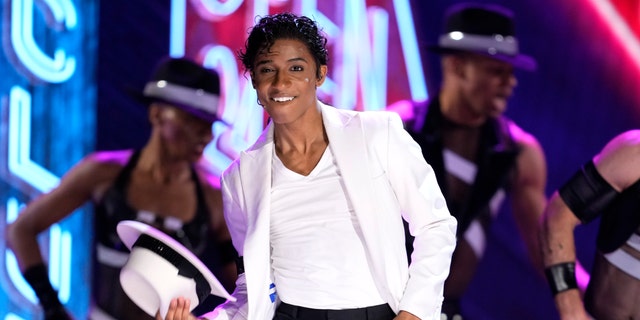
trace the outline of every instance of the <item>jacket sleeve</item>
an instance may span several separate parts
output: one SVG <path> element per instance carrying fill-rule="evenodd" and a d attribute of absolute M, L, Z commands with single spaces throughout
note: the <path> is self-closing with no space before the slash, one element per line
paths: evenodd
<path fill-rule="evenodd" d="M 231 235 L 233 244 L 240 256 L 243 256 L 244 241 L 246 233 L 246 224 L 245 215 L 240 204 L 243 202 L 239 199 L 234 197 L 242 194 L 240 190 L 233 189 L 241 189 L 240 181 L 237 168 L 237 161 L 221 176 L 221 186 L 224 210 L 224 216 Z M 248 310 L 246 282 L 245 274 L 243 273 L 238 275 L 236 282 L 236 288 L 232 294 L 236 299 L 236 301 L 229 300 L 215 308 L 215 310 L 204 315 L 203 318 L 214 320 L 247 320 Z"/>
<path fill-rule="evenodd" d="M 218 306 L 212 311 L 200 317 L 209 320 L 248 320 L 248 308 L 245 277 L 244 273 L 239 275 L 236 284 L 236 288 L 232 294 L 237 300 L 233 301 L 228 300 L 224 303 Z"/>
<path fill-rule="evenodd" d="M 448 276 L 452 256 L 456 243 L 456 231 L 457 221 L 449 212 L 445 199 L 437 182 L 434 170 L 424 159 L 420 148 L 404 128 L 399 117 L 394 113 L 389 120 L 386 166 L 389 180 L 397 198 L 404 218 L 409 223 L 409 231 L 415 238 L 413 244 L 414 248 L 409 269 L 409 278 L 399 308 L 409 312 L 423 319 L 440 319 L 440 312 L 443 299 L 444 282 Z"/>

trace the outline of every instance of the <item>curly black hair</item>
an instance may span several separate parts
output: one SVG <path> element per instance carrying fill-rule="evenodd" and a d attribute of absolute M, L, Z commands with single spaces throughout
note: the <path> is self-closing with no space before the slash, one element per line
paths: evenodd
<path fill-rule="evenodd" d="M 328 53 L 326 48 L 327 40 L 319 28 L 316 22 L 305 16 L 300 16 L 290 13 L 280 13 L 263 17 L 259 21 L 251 30 L 248 38 L 245 43 L 245 50 L 238 53 L 238 57 L 242 62 L 246 70 L 250 72 L 253 71 L 254 64 L 256 57 L 264 50 L 269 50 L 276 40 L 281 39 L 287 39 L 298 40 L 305 43 L 315 60 L 317 77 L 320 78 L 320 66 L 327 64 L 328 58 Z"/>

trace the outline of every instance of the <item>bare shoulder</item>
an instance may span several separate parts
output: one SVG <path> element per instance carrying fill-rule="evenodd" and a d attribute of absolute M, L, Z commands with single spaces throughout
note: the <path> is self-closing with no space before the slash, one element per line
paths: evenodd
<path fill-rule="evenodd" d="M 509 124 L 509 130 L 512 137 L 515 143 L 521 148 L 530 148 L 537 149 L 542 152 L 541 146 L 536 137 L 532 134 L 526 131 L 520 127 L 513 121 L 509 121 L 508 126 Z"/>
<path fill-rule="evenodd" d="M 90 154 L 85 157 L 78 163 L 76 167 L 84 172 L 92 174 L 96 178 L 104 176 L 110 176 L 116 174 L 125 166 L 132 154 L 132 150 L 118 150 L 116 151 L 98 151 Z"/>
<path fill-rule="evenodd" d="M 115 152 L 95 152 L 86 156 L 76 164 L 63 176 L 57 189 L 60 192 L 66 194 L 74 194 L 83 195 L 87 197 L 91 196 L 95 198 L 109 185 L 110 185 L 130 157 L 131 151 Z"/>
<path fill-rule="evenodd" d="M 545 155 L 542 147 L 536 137 L 524 130 L 512 121 L 509 121 L 509 130 L 514 143 L 519 147 L 520 151 L 517 158 L 517 175 L 513 178 L 517 179 L 513 185 L 514 189 L 523 188 L 527 188 L 534 186 L 536 190 L 543 190 L 545 186 L 547 171 Z"/>
<path fill-rule="evenodd" d="M 540 143 L 534 135 L 524 130 L 512 121 L 509 121 L 509 130 L 513 140 L 520 149 L 520 153 L 518 158 L 520 163 L 524 162 L 524 165 L 531 170 L 546 170 L 546 163 L 544 151 Z M 528 168 L 522 168 L 526 170 Z"/>
<path fill-rule="evenodd" d="M 625 159 L 635 158 L 640 152 L 640 130 L 629 130 L 631 131 L 626 131 L 616 136 L 607 143 L 602 150 L 595 158 L 604 158 L 601 160 L 607 160 L 610 158 L 616 158 L 617 161 L 619 157 L 624 156 Z"/>
<path fill-rule="evenodd" d="M 94 185 L 97 185 L 105 183 L 110 183 L 117 175 L 127 163 L 132 153 L 131 149 L 118 151 L 98 151 L 85 156 L 73 169 L 69 174 L 85 177 L 88 182 Z"/>
<path fill-rule="evenodd" d="M 640 179 L 640 130 L 629 130 L 618 135 L 609 141 L 604 147 L 601 152 L 596 155 L 593 160 L 600 174 L 615 188 L 619 191 L 625 189 Z"/>
<path fill-rule="evenodd" d="M 86 156 L 83 160 L 90 165 L 103 166 L 108 166 L 112 165 L 121 167 L 126 165 L 132 154 L 134 150 L 116 150 L 112 151 L 97 151 Z"/>

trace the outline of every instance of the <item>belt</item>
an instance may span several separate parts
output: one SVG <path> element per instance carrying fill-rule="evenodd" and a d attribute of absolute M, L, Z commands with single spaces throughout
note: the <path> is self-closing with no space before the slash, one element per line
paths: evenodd
<path fill-rule="evenodd" d="M 384 320 L 382 319 L 390 320 L 394 318 L 395 314 L 388 304 L 383 304 L 364 308 L 344 309 L 335 310 L 333 309 L 317 309 L 295 306 L 283 302 L 277 307 L 276 317 L 273 319 L 278 319 L 278 313 L 285 314 L 293 319 L 316 320 L 334 319 L 339 320 Z"/>

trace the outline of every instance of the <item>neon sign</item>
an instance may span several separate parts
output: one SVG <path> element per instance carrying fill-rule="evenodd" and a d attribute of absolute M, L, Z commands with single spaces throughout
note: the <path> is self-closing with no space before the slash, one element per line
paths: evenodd
<path fill-rule="evenodd" d="M 288 11 L 308 16 L 316 20 L 328 37 L 330 57 L 329 74 L 319 92 L 322 100 L 339 108 L 361 110 L 381 110 L 399 100 L 425 101 L 428 97 L 409 1 L 405 0 L 379 1 L 352 0 L 348 1 L 284 0 L 223 1 L 213 0 L 172 0 L 170 54 L 175 57 L 188 56 L 201 62 L 206 66 L 214 68 L 222 75 L 223 87 L 223 120 L 234 125 L 229 126 L 221 122 L 214 125 L 214 140 L 204 153 L 214 164 L 217 174 L 225 169 L 241 150 L 246 149 L 259 135 L 263 127 L 263 112 L 256 102 L 255 93 L 237 61 L 235 54 L 243 46 L 247 30 L 255 23 L 255 17 L 283 11 Z"/>
<path fill-rule="evenodd" d="M 329 77 L 320 89 L 320 98 L 339 108 L 359 110 L 381 110 L 399 100 L 423 101 L 428 98 L 410 7 L 409 0 L 356 0 L 344 1 L 286 0 L 171 0 L 170 56 L 189 56 L 220 72 L 223 85 L 223 122 L 216 122 L 213 127 L 215 140 L 207 147 L 206 156 L 213 164 L 213 170 L 220 174 L 238 153 L 256 140 L 264 126 L 264 114 L 257 104 L 255 93 L 236 59 L 236 52 L 243 46 L 247 29 L 255 23 L 255 17 L 277 12 L 289 11 L 309 16 L 317 20 L 329 39 L 330 53 Z M 54 188 L 68 168 L 92 150 L 93 142 L 85 133 L 93 131 L 95 110 L 86 106 L 95 106 L 95 97 L 90 94 L 93 81 L 84 72 L 94 67 L 92 60 L 96 48 L 85 48 L 84 38 L 95 38 L 96 34 L 84 34 L 96 29 L 87 18 L 96 12 L 97 1 L 64 0 L 5 0 L 2 8 L 3 24 L 2 36 L 6 57 L 0 56 L 0 70 L 6 77 L 0 81 L 0 95 L 5 102 L 1 108 L 0 163 L 0 231 L 17 217 L 22 206 L 33 198 Z M 65 306 L 78 318 L 87 318 L 89 306 L 91 250 L 90 244 L 92 225 L 91 214 L 76 213 L 52 227 L 38 239 L 49 264 L 51 280 Z M 31 319 L 40 313 L 35 296 L 20 274 L 15 257 L 0 240 L 0 284 L 3 288 L 0 298 L 0 318 L 8 320 Z"/>
<path fill-rule="evenodd" d="M 78 68 L 82 63 L 92 61 L 78 56 L 84 53 L 80 48 L 86 49 L 89 53 L 96 48 L 82 47 L 83 31 L 96 29 L 78 20 L 81 11 L 92 12 L 96 3 L 84 1 L 81 7 L 69 0 L 39 0 L 36 7 L 35 0 L 6 0 L 2 8 L 3 18 L 2 42 L 6 56 L 0 63 L 3 78 L 0 82 L 0 94 L 3 102 L 1 111 L 0 159 L 0 230 L 4 235 L 4 227 L 17 217 L 22 206 L 36 196 L 49 191 L 59 183 L 59 176 L 84 155 L 93 143 L 91 138 L 77 139 L 93 129 L 95 110 L 85 107 L 96 103 L 90 88 L 94 83 L 84 78 L 89 76 Z M 91 221 L 80 212 L 56 224 L 37 238 L 49 267 L 49 277 L 61 300 L 72 313 L 80 318 L 88 312 L 88 287 L 86 281 L 90 264 L 90 250 L 87 246 L 90 236 L 87 226 Z M 20 273 L 15 255 L 1 241 L 0 282 L 3 288 L 0 299 L 0 317 L 4 319 L 31 319 L 40 315 L 37 298 Z"/>
<path fill-rule="evenodd" d="M 633 62 L 638 70 L 640 70 L 640 26 L 638 23 L 638 5 L 636 1 L 602 0 L 589 0 L 591 4 L 596 10 L 617 39 L 621 46 L 623 46 L 628 53 L 630 58 Z"/>

